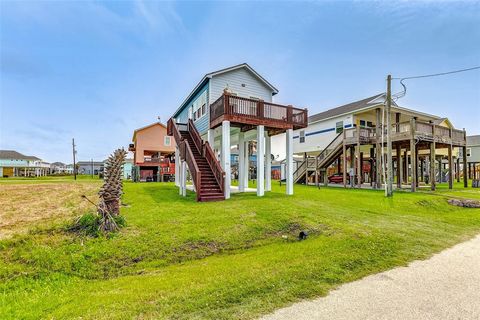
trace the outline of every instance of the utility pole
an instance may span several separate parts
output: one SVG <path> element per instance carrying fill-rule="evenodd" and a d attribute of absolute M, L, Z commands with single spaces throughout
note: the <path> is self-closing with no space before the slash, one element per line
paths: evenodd
<path fill-rule="evenodd" d="M 76 174 L 77 176 L 76 169 L 76 159 L 75 161 L 76 153 L 74 139 L 73 137 L 72 139 L 72 144 L 73 160 L 73 166 L 74 180 L 76 180 Z"/>
<path fill-rule="evenodd" d="M 391 126 L 391 75 L 387 75 L 387 85 L 386 108 L 386 112 L 387 140 L 387 189 L 386 196 L 389 197 L 393 196 L 393 176 L 392 159 L 392 155 Z"/>

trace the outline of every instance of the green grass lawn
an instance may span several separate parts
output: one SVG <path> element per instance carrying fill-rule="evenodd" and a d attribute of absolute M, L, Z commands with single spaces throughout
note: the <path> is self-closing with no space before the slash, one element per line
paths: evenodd
<path fill-rule="evenodd" d="M 479 198 L 479 191 L 459 188 L 448 192 L 442 189 L 434 195 L 422 192 L 414 193 L 400 192 L 387 200 L 381 191 L 320 188 L 295 185 L 295 196 L 285 196 L 285 187 L 274 183 L 273 190 L 261 199 L 252 193 L 235 195 L 225 202 L 196 203 L 193 192 L 185 198 L 179 197 L 177 187 L 169 183 L 126 183 L 122 213 L 126 218 L 128 226 L 111 239 L 78 237 L 65 231 L 65 225 L 43 225 L 27 234 L 0 241 L 0 319 L 77 318 L 88 319 L 163 318 L 186 319 L 251 319 L 302 299 L 325 295 L 332 289 L 346 282 L 430 256 L 434 253 L 480 233 L 480 209 L 465 209 L 448 205 L 445 198 L 452 193 L 469 198 Z M 295 238 L 301 230 L 308 230 L 309 238 L 300 242 Z"/>

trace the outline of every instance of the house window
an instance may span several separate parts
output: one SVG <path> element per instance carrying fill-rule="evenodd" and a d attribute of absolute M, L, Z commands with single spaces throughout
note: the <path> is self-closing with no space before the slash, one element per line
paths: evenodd
<path fill-rule="evenodd" d="M 304 143 L 305 141 L 305 131 L 303 130 L 300 131 L 299 139 L 300 143 Z"/>
<path fill-rule="evenodd" d="M 164 145 L 166 146 L 170 146 L 171 144 L 171 137 L 169 136 L 165 136 L 164 139 Z"/>
<path fill-rule="evenodd" d="M 371 121 L 367 121 L 367 127 L 369 128 L 373 128 L 373 123 Z"/>
<path fill-rule="evenodd" d="M 206 104 L 204 103 L 201 108 L 201 112 L 203 116 L 204 115 L 206 111 L 205 108 L 206 110 Z"/>
<path fill-rule="evenodd" d="M 360 120 L 360 127 L 363 128 L 366 126 L 366 121 L 364 120 Z"/>
<path fill-rule="evenodd" d="M 338 121 L 340 122 L 336 122 L 336 133 L 339 134 L 343 132 L 344 124 L 343 126 L 343 121 Z"/>
<path fill-rule="evenodd" d="M 471 148 L 468 148 L 466 149 L 467 157 L 471 157 Z"/>

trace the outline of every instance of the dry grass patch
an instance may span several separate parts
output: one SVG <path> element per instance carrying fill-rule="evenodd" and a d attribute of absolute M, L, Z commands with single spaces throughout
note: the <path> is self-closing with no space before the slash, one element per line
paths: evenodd
<path fill-rule="evenodd" d="M 0 184 L 0 239 L 8 238 L 18 233 L 23 233 L 34 227 L 40 226 L 46 222 L 59 221 L 82 213 L 93 206 L 81 198 L 82 193 L 93 199 L 96 199 L 95 195 L 101 185 L 98 183 L 53 183 L 50 184 Z"/>

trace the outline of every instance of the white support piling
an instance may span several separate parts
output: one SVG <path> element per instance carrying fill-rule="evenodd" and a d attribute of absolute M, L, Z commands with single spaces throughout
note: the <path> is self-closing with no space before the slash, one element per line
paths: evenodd
<path fill-rule="evenodd" d="M 257 196 L 264 196 L 265 171 L 264 164 L 265 160 L 264 155 L 265 157 L 265 134 L 263 125 L 259 125 L 257 128 L 257 185 Z"/>
<path fill-rule="evenodd" d="M 286 134 L 286 194 L 289 195 L 293 195 L 293 129 L 287 129 Z"/>
<path fill-rule="evenodd" d="M 231 151 L 230 140 L 230 121 L 222 121 L 222 133 L 221 156 L 221 165 L 225 173 L 225 178 L 224 193 L 225 199 L 230 199 L 231 174 L 230 155 Z"/>

